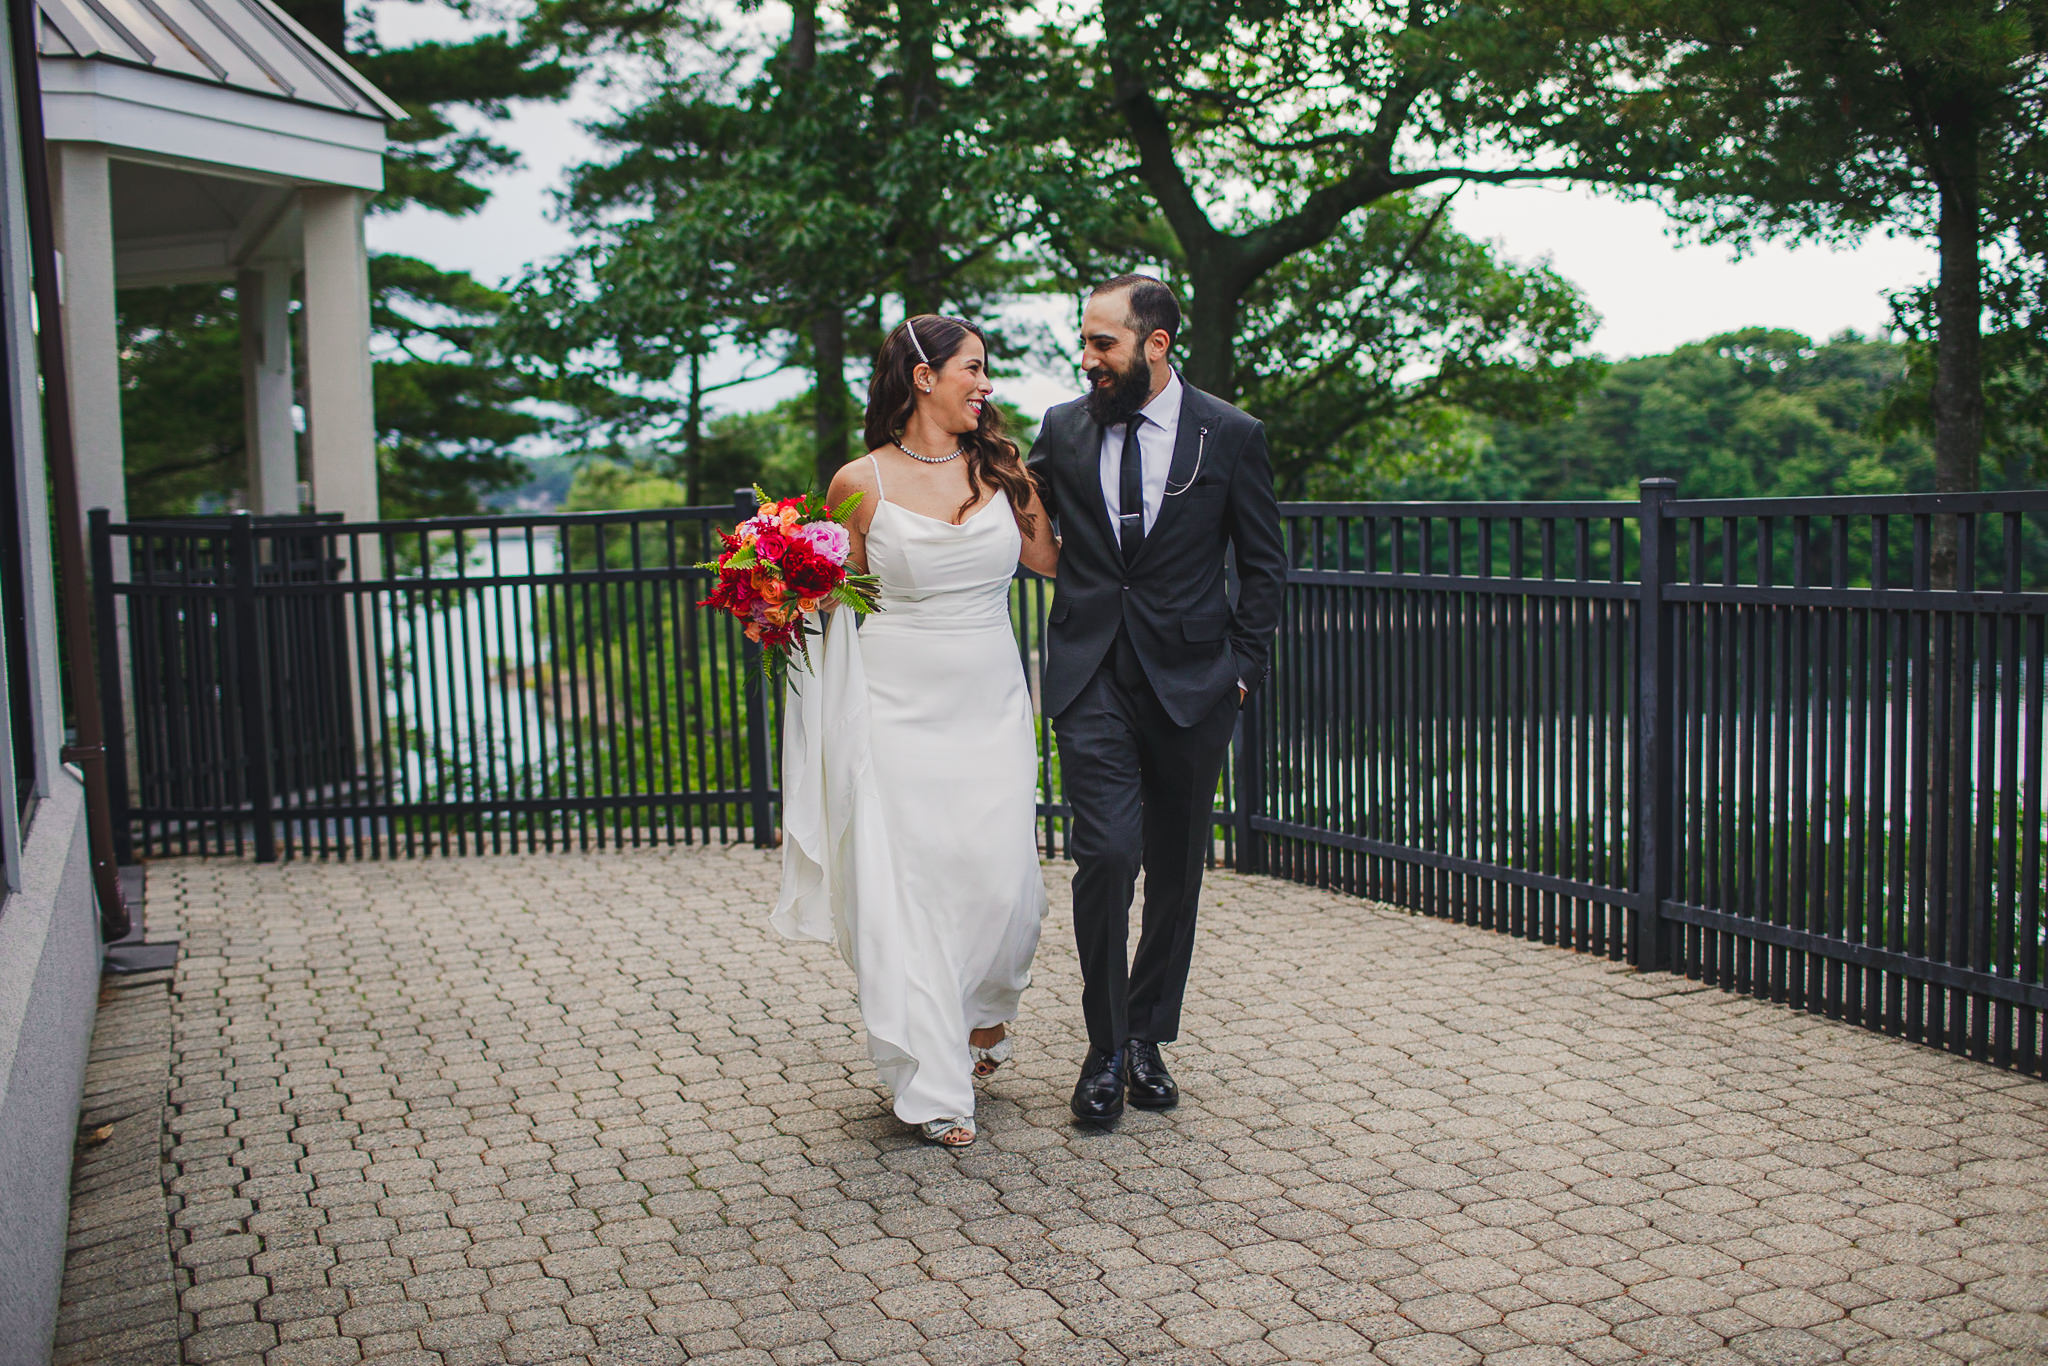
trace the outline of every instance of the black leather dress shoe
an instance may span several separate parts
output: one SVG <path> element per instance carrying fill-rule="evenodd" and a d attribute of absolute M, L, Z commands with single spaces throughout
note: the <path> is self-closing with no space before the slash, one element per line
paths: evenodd
<path fill-rule="evenodd" d="M 1124 1049 L 1107 1052 L 1091 1047 L 1072 1096 L 1071 1109 L 1076 1119 L 1089 1123 L 1107 1123 L 1119 1117 L 1125 1109 L 1123 1071 Z"/>
<path fill-rule="evenodd" d="M 1178 1104 L 1178 1087 L 1164 1064 L 1157 1043 L 1133 1040 L 1124 1049 L 1124 1076 L 1129 1104 L 1148 1109 L 1166 1109 Z"/>

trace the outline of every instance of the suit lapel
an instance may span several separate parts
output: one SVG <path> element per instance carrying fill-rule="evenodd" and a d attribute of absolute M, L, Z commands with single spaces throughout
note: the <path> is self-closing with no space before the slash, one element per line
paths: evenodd
<path fill-rule="evenodd" d="M 1115 518 L 1105 499 L 1100 476 L 1102 429 L 1087 412 L 1085 404 L 1076 406 L 1072 439 L 1075 475 L 1086 491 L 1080 505 L 1089 510 L 1093 531 L 1109 540 L 1112 550 L 1120 555 L 1114 534 Z"/>
<path fill-rule="evenodd" d="M 1166 490 L 1185 490 L 1195 475 L 1201 450 L 1201 427 L 1203 415 L 1196 402 L 1198 392 L 1183 379 L 1183 398 L 1178 418 L 1174 450 L 1170 461 Z M 1154 540 L 1167 530 L 1183 498 L 1169 495 L 1162 497 L 1160 510 L 1136 557 L 1141 562 Z"/>

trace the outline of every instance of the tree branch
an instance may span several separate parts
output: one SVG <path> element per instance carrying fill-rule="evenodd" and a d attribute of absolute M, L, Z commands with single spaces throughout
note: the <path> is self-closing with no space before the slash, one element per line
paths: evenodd
<path fill-rule="evenodd" d="M 1189 256 L 1207 255 L 1224 236 L 1212 223 L 1200 205 L 1174 153 L 1172 130 L 1140 73 L 1135 71 L 1119 56 L 1112 55 L 1110 63 L 1114 97 L 1139 156 L 1139 174 L 1153 194 L 1174 233 Z"/>
<path fill-rule="evenodd" d="M 1355 316 L 1369 313 L 1385 302 L 1447 213 L 1451 201 L 1457 192 L 1456 187 L 1439 201 L 1430 216 L 1409 242 L 1400 258 L 1369 302 L 1353 312 Z M 1349 329 L 1351 343 L 1309 373 L 1281 386 L 1281 397 L 1290 397 L 1312 388 L 1319 388 L 1342 369 L 1348 368 L 1364 345 L 1364 334 L 1356 327 Z"/>

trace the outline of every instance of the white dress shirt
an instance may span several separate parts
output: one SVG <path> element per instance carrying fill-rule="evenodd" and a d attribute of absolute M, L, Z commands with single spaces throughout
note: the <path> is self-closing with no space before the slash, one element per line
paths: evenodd
<path fill-rule="evenodd" d="M 1183 395 L 1183 383 L 1175 371 L 1164 386 L 1140 411 L 1139 445 L 1145 531 L 1149 534 L 1160 512 L 1176 440 Z M 1100 480 L 1112 532 L 1116 532 L 1120 508 L 1122 455 L 1126 434 L 1126 423 L 1103 428 L 1100 449 Z"/>

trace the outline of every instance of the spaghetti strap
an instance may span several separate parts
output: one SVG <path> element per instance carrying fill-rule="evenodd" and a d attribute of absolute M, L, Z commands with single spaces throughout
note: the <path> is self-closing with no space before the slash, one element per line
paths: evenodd
<path fill-rule="evenodd" d="M 877 490 L 877 502 L 887 501 L 879 462 L 871 452 L 867 458 L 873 467 Z"/>

